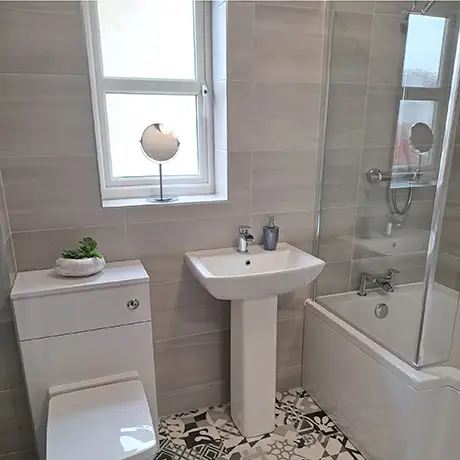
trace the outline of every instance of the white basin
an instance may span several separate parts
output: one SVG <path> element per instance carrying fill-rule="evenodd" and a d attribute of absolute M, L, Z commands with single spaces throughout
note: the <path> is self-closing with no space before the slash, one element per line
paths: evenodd
<path fill-rule="evenodd" d="M 185 253 L 185 259 L 188 267 L 203 286 L 217 299 L 231 299 L 231 412 L 233 420 L 242 434 L 248 438 L 272 432 L 275 428 L 276 358 L 277 334 L 277 296 L 295 290 L 312 282 L 320 273 L 325 265 L 323 261 L 286 243 L 280 243 L 276 251 L 265 251 L 262 247 L 251 246 L 248 253 L 239 253 L 235 248 L 231 248 Z"/>
<path fill-rule="evenodd" d="M 320 273 L 326 264 L 321 260 L 309 254 L 286 243 L 280 243 L 276 251 L 266 251 L 260 246 L 251 246 L 248 253 L 240 253 L 234 248 L 201 251 L 186 253 L 185 258 L 187 265 L 194 275 L 207 290 L 217 299 L 232 300 L 252 300 L 276 296 L 293 291 L 312 282 Z"/>

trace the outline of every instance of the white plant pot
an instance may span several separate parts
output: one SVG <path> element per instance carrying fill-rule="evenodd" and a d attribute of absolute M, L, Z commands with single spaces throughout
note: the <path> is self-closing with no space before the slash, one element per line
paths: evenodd
<path fill-rule="evenodd" d="M 59 275 L 69 277 L 83 277 L 92 275 L 102 271 L 106 263 L 104 258 L 92 257 L 94 258 L 78 259 L 72 259 L 58 258 L 55 263 L 55 270 Z"/>

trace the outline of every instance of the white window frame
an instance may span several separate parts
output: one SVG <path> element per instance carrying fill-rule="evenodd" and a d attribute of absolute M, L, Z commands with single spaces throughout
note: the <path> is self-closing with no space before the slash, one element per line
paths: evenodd
<path fill-rule="evenodd" d="M 103 73 L 101 40 L 97 5 L 97 1 L 82 1 L 87 48 L 92 102 L 102 200 L 140 198 L 159 194 L 159 176 L 114 178 L 112 172 L 106 99 L 105 94 L 193 95 L 197 98 L 198 170 L 198 176 L 163 176 L 164 193 L 181 196 L 186 195 L 203 195 L 215 193 L 214 174 L 214 155 L 212 117 L 212 94 L 210 82 L 212 82 L 211 47 L 211 24 L 210 9 L 207 1 L 195 0 L 195 38 L 196 60 L 196 80 L 184 80 L 104 77 Z"/>

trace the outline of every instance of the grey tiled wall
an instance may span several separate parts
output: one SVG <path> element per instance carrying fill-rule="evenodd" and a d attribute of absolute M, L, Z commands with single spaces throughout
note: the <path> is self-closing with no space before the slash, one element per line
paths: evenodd
<path fill-rule="evenodd" d="M 16 266 L 7 211 L 4 194 L 3 182 L 0 173 L 0 460 L 31 460 L 35 458 L 31 420 L 28 406 L 15 330 L 12 318 L 12 314 L 9 296 L 11 286 L 16 275 Z"/>
<path fill-rule="evenodd" d="M 214 6 L 214 16 L 228 19 L 216 32 L 227 46 L 227 55 L 214 54 L 214 71 L 216 106 L 216 144 L 218 161 L 228 152 L 229 202 L 194 205 L 152 206 L 133 208 L 101 209 L 85 48 L 79 4 L 73 1 L 53 2 L 0 2 L 0 111 L 3 129 L 0 138 L 0 158 L 18 270 L 49 268 L 63 247 L 88 234 L 96 237 L 108 261 L 141 258 L 150 275 L 159 407 L 162 414 L 228 401 L 229 304 L 212 298 L 194 279 L 183 264 L 182 256 L 185 251 L 234 245 L 239 224 L 251 223 L 258 241 L 268 213 L 274 213 L 281 228 L 281 238 L 309 251 L 312 245 L 314 196 L 318 150 L 320 101 L 322 85 L 325 2 L 217 2 Z M 302 291 L 280 298 L 278 346 L 278 383 L 281 388 L 300 384 L 303 301 L 308 292 Z"/>
<path fill-rule="evenodd" d="M 395 248 L 379 248 L 378 238 L 384 239 L 385 228 L 390 214 L 386 196 L 386 184 L 373 185 L 366 183 L 365 174 L 371 168 L 389 170 L 393 156 L 401 88 L 402 69 L 405 47 L 405 34 L 401 33 L 402 10 L 412 2 L 368 1 L 344 2 L 338 1 L 333 3 L 332 43 L 330 67 L 331 80 L 329 97 L 321 213 L 320 255 L 328 263 L 318 282 L 318 294 L 329 294 L 358 289 L 359 272 L 385 273 L 388 268 L 399 268 L 398 284 L 423 280 L 428 237 L 434 202 L 435 187 L 425 187 L 415 191 L 413 204 L 405 221 L 404 228 L 394 230 Z M 437 2 L 431 11 L 440 13 L 440 8 L 451 8 L 452 2 Z M 399 197 L 404 198 L 402 190 Z"/>

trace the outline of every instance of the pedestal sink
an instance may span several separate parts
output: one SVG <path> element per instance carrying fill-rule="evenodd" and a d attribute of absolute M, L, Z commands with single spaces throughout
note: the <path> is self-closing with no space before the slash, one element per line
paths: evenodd
<path fill-rule="evenodd" d="M 277 299 L 280 294 L 291 292 L 312 282 L 320 273 L 325 265 L 323 261 L 286 243 L 280 243 L 276 251 L 265 251 L 262 247 L 252 246 L 247 253 L 240 253 L 234 248 L 229 248 L 185 253 L 185 260 L 188 267 L 201 284 L 217 299 L 231 300 L 231 412 L 233 420 L 242 434 L 246 437 L 258 436 L 273 431 L 275 427 L 276 356 L 277 312 Z"/>

